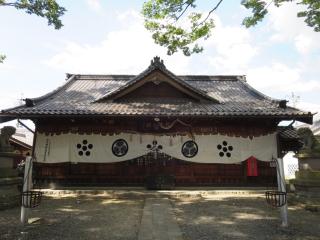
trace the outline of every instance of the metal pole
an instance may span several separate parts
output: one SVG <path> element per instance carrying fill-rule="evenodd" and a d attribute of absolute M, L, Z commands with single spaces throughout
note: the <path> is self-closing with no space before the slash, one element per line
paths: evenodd
<path fill-rule="evenodd" d="M 29 131 L 34 134 L 35 134 L 35 131 L 34 131 L 25 124 L 19 119 L 17 120 L 19 124 L 20 124 L 24 127 Z"/>
<path fill-rule="evenodd" d="M 32 158 L 30 157 L 26 157 L 25 164 L 25 168 L 23 182 L 23 192 L 29 191 L 32 187 Z M 29 209 L 22 206 L 21 207 L 21 223 L 24 225 L 28 223 L 28 215 Z M 22 202 L 26 202 L 29 200 L 28 197 L 25 196 L 22 198 Z"/>
<path fill-rule="evenodd" d="M 279 191 L 286 192 L 285 179 L 284 174 L 284 170 L 283 159 L 281 158 L 277 158 L 277 171 L 278 189 Z M 288 226 L 288 210 L 287 201 L 286 204 L 280 208 L 281 218 L 282 222 L 281 226 L 286 227 Z"/>

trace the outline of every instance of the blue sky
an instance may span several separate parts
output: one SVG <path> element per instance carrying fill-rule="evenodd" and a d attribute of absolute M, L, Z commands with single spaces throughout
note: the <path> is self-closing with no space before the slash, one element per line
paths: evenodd
<path fill-rule="evenodd" d="M 143 27 L 143 22 L 139 14 L 143 1 L 118 1 L 81 0 L 77 1 L 58 1 L 68 10 L 62 19 L 64 26 L 60 31 L 48 25 L 45 19 L 30 15 L 12 8 L 0 7 L 0 53 L 6 54 L 7 58 L 4 64 L 0 64 L 0 77 L 1 81 L 0 96 L 0 109 L 16 105 L 22 97 L 37 97 L 53 90 L 65 82 L 65 73 L 137 74 L 148 66 L 153 56 L 158 55 L 163 58 L 168 69 L 177 74 L 236 74 L 247 75 L 248 82 L 254 87 L 266 94 L 275 98 L 292 100 L 291 95 L 299 96 L 297 106 L 306 110 L 314 112 L 320 112 L 320 44 L 320 33 L 313 32 L 311 28 L 306 27 L 302 19 L 295 18 L 297 7 L 292 3 L 280 8 L 269 7 L 270 14 L 264 21 L 256 27 L 249 29 L 244 28 L 241 24 L 242 20 L 249 12 L 240 6 L 240 1 L 224 1 L 214 16 L 216 26 L 210 39 L 201 43 L 205 48 L 204 53 L 188 57 L 178 54 L 171 56 L 166 56 L 166 50 L 154 44 L 148 32 Z M 202 12 L 207 10 L 209 1 L 199 1 L 199 8 Z"/>

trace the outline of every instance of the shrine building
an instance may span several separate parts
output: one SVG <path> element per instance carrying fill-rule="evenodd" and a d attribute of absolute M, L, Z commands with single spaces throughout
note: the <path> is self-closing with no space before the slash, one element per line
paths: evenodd
<path fill-rule="evenodd" d="M 52 182 L 63 185 L 145 186 L 148 178 L 157 177 L 165 182 L 167 176 L 173 186 L 261 186 L 276 185 L 276 169 L 271 160 L 284 156 L 286 152 L 299 149 L 301 143 L 291 127 L 278 127 L 279 123 L 284 120 L 312 123 L 313 114 L 288 106 L 286 101 L 271 98 L 252 88 L 246 81 L 245 76 L 176 75 L 167 69 L 160 57 L 155 57 L 148 68 L 138 75 L 91 75 L 67 74 L 67 81 L 63 86 L 41 97 L 25 99 L 25 105 L 0 111 L 0 123 L 15 119 L 31 119 L 35 125 L 33 150 L 35 178 L 39 181 L 48 183 Z"/>

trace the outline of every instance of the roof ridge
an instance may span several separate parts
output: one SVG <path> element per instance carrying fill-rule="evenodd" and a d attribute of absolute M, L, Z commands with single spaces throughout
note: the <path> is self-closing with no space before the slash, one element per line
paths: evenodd
<path fill-rule="evenodd" d="M 31 150 L 32 146 L 31 145 L 18 139 L 11 136 L 9 139 L 9 141 L 12 141 L 22 145 L 26 148 L 30 148 Z"/>
<path fill-rule="evenodd" d="M 74 75 L 78 78 L 85 77 L 105 77 L 116 76 L 131 77 L 138 76 L 134 74 L 71 74 Z"/>
<path fill-rule="evenodd" d="M 176 76 L 181 78 L 185 81 L 246 81 L 246 76 L 244 75 L 176 75 Z M 191 78 L 197 78 L 195 79 L 189 79 Z M 207 79 L 202 79 L 205 78 Z"/>
<path fill-rule="evenodd" d="M 183 74 L 181 75 L 174 75 L 177 77 L 181 78 L 181 80 L 186 81 L 246 81 L 246 76 L 244 75 L 218 75 L 190 74 Z M 81 80 L 84 78 L 90 78 L 111 77 L 122 77 L 133 78 L 138 77 L 141 73 L 139 74 L 67 74 L 70 75 L 75 75 L 77 79 L 77 80 Z M 191 78 L 198 78 L 196 79 L 189 79 Z M 207 78 L 208 79 L 203 79 L 203 78 Z M 93 79 L 91 80 L 95 80 L 97 79 Z M 170 70 L 165 69 L 168 71 Z"/>

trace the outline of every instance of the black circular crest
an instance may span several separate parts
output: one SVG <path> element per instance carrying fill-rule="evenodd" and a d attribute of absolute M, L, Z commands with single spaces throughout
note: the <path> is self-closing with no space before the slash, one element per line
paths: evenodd
<path fill-rule="evenodd" d="M 189 140 L 191 141 L 186 141 L 183 145 L 181 151 L 183 155 L 184 156 L 188 158 L 192 158 L 192 157 L 196 156 L 196 155 L 198 152 L 198 147 L 196 143 L 196 142 Z"/>
<path fill-rule="evenodd" d="M 93 144 L 90 143 L 88 146 L 88 139 L 87 141 L 86 139 L 81 142 L 83 143 L 78 143 L 76 146 L 76 147 L 78 150 L 78 155 L 80 156 L 84 156 L 84 155 L 89 157 L 91 155 L 92 147 L 93 149 Z"/>
<path fill-rule="evenodd" d="M 219 154 L 220 157 L 224 157 L 225 156 L 229 158 L 232 156 L 233 146 L 229 145 L 231 144 L 226 141 L 223 141 L 222 144 L 218 144 L 217 147 L 218 150 L 220 151 Z"/>
<path fill-rule="evenodd" d="M 128 146 L 127 142 L 123 139 L 119 139 L 115 141 L 114 142 L 112 145 L 112 152 L 115 156 L 120 157 L 121 157 L 127 154 L 128 150 Z"/>

